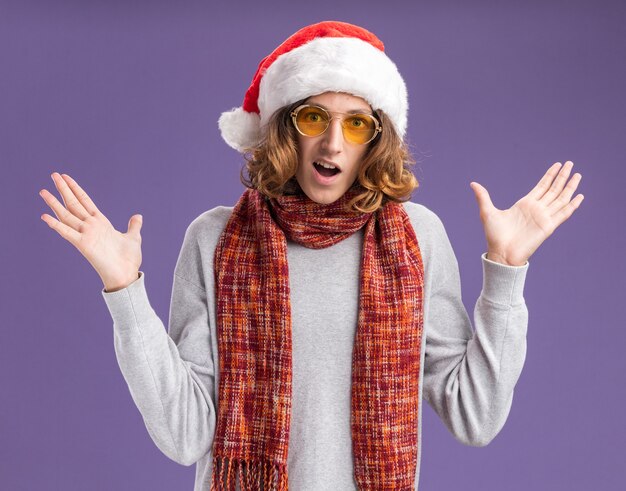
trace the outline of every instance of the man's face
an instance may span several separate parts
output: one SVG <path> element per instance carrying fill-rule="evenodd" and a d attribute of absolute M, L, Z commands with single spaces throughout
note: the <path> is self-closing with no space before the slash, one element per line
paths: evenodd
<path fill-rule="evenodd" d="M 327 92 L 306 99 L 305 103 L 318 105 L 326 109 L 333 117 L 327 130 L 321 135 L 314 137 L 305 136 L 298 133 L 298 166 L 296 174 L 296 178 L 303 191 L 311 200 L 321 204 L 329 204 L 334 202 L 342 196 L 352 185 L 357 177 L 359 168 L 367 150 L 368 144 L 360 145 L 346 141 L 343 136 L 340 118 L 353 111 L 372 114 L 372 109 L 364 99 L 344 93 L 332 92 Z M 331 176 L 325 176 L 321 173 L 331 173 L 320 169 L 316 162 L 323 162 L 334 165 L 340 170 Z"/>

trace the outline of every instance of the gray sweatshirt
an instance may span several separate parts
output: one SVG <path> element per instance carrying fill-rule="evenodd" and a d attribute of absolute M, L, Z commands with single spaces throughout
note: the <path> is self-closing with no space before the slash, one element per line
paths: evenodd
<path fill-rule="evenodd" d="M 186 466 L 196 463 L 195 491 L 209 491 L 212 471 L 212 447 L 217 413 L 219 378 L 213 260 L 216 243 L 234 208 L 219 206 L 201 214 L 188 226 L 174 273 L 168 330 L 152 308 L 146 292 L 144 271 L 134 283 L 116 292 L 101 291 L 114 323 L 114 344 L 118 363 L 152 440 L 167 457 Z M 522 293 L 528 264 L 516 267 L 493 262 L 482 253 L 483 285 L 474 310 L 474 329 L 462 301 L 458 263 L 442 223 L 435 213 L 420 204 L 407 201 L 404 205 L 416 233 L 424 263 L 424 327 L 421 357 L 422 381 L 419 392 L 418 450 L 421 457 L 422 394 L 455 438 L 467 445 L 484 446 L 499 433 L 509 414 L 515 386 L 525 361 L 528 312 Z M 360 258 L 363 238 L 363 228 L 346 239 L 326 249 L 309 249 L 288 240 L 287 246 L 292 312 L 292 412 L 288 453 L 289 489 L 296 491 L 357 490 L 353 474 L 350 416 L 351 362 L 357 323 Z M 419 458 L 416 476 L 416 490 L 419 482 Z"/>

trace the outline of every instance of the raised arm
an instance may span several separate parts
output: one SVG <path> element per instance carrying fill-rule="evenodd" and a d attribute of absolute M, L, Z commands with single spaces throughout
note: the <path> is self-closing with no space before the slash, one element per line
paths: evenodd
<path fill-rule="evenodd" d="M 181 273 L 191 274 L 187 265 L 196 263 L 197 246 L 191 225 L 187 231 L 174 276 L 169 319 L 169 334 L 151 306 L 145 288 L 145 275 L 142 271 L 139 278 L 126 288 L 112 293 L 101 291 L 114 321 L 114 342 L 117 359 L 134 401 L 141 413 L 150 436 L 161 451 L 171 459 L 183 465 L 192 465 L 210 450 L 214 437 L 216 410 L 214 400 L 214 368 L 210 350 L 210 334 L 206 296 L 198 270 L 194 278 L 182 278 Z"/>
<path fill-rule="evenodd" d="M 126 234 L 117 231 L 88 195 L 72 177 L 54 172 L 51 176 L 63 200 L 63 204 L 44 188 L 39 194 L 55 213 L 57 219 L 45 213 L 40 217 L 62 237 L 76 247 L 95 269 L 103 281 L 102 293 L 114 321 L 114 343 L 118 362 L 133 398 L 155 443 L 168 457 L 184 465 L 191 465 L 207 453 L 212 444 L 215 424 L 214 383 L 214 371 L 210 348 L 210 335 L 206 294 L 203 287 L 195 222 L 187 230 L 176 268 L 170 309 L 169 334 L 151 306 L 145 288 L 145 273 L 138 270 L 141 263 L 141 215 L 131 216 Z"/>
<path fill-rule="evenodd" d="M 484 253 L 481 258 L 483 269 L 483 288 L 474 310 L 474 328 L 462 301 L 460 276 L 455 255 L 441 222 L 437 219 L 437 225 L 440 229 L 431 267 L 446 277 L 432 277 L 432 291 L 427 299 L 425 321 L 426 345 L 423 395 L 454 436 L 465 445 L 485 446 L 499 433 L 509 414 L 515 385 L 520 375 L 525 360 L 528 313 L 523 296 L 523 287 L 528 266 L 509 266 L 490 261 Z"/>

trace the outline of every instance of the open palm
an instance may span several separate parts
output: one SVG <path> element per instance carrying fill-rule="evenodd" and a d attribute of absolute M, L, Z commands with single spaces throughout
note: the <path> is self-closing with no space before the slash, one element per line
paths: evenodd
<path fill-rule="evenodd" d="M 118 232 L 106 217 L 100 211 L 85 191 L 69 175 L 53 173 L 52 178 L 64 202 L 65 207 L 51 193 L 44 189 L 39 193 L 54 212 L 58 220 L 47 214 L 40 216 L 55 231 L 79 250 L 101 277 L 107 291 L 122 288 L 137 278 L 142 259 L 140 230 L 142 223 L 141 215 L 133 215 L 130 220 L 127 233 Z"/>
<path fill-rule="evenodd" d="M 520 199 L 509 209 L 501 210 L 494 206 L 486 189 L 475 181 L 470 184 L 479 206 L 480 218 L 484 228 L 488 249 L 488 259 L 509 265 L 522 266 L 547 237 L 551 235 L 557 227 L 570 217 L 585 198 L 581 193 L 571 199 L 582 177 L 578 172 L 567 181 L 574 163 L 567 161 L 563 166 L 558 162 L 551 166 L 535 187 L 525 196 Z"/>

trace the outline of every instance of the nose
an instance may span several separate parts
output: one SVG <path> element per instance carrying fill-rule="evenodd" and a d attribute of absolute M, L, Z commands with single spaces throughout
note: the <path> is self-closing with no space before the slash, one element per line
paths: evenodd
<path fill-rule="evenodd" d="M 323 135 L 324 139 L 323 138 L 322 146 L 328 153 L 335 154 L 340 152 L 343 148 L 343 132 L 340 118 L 332 118 L 327 129 Z"/>

